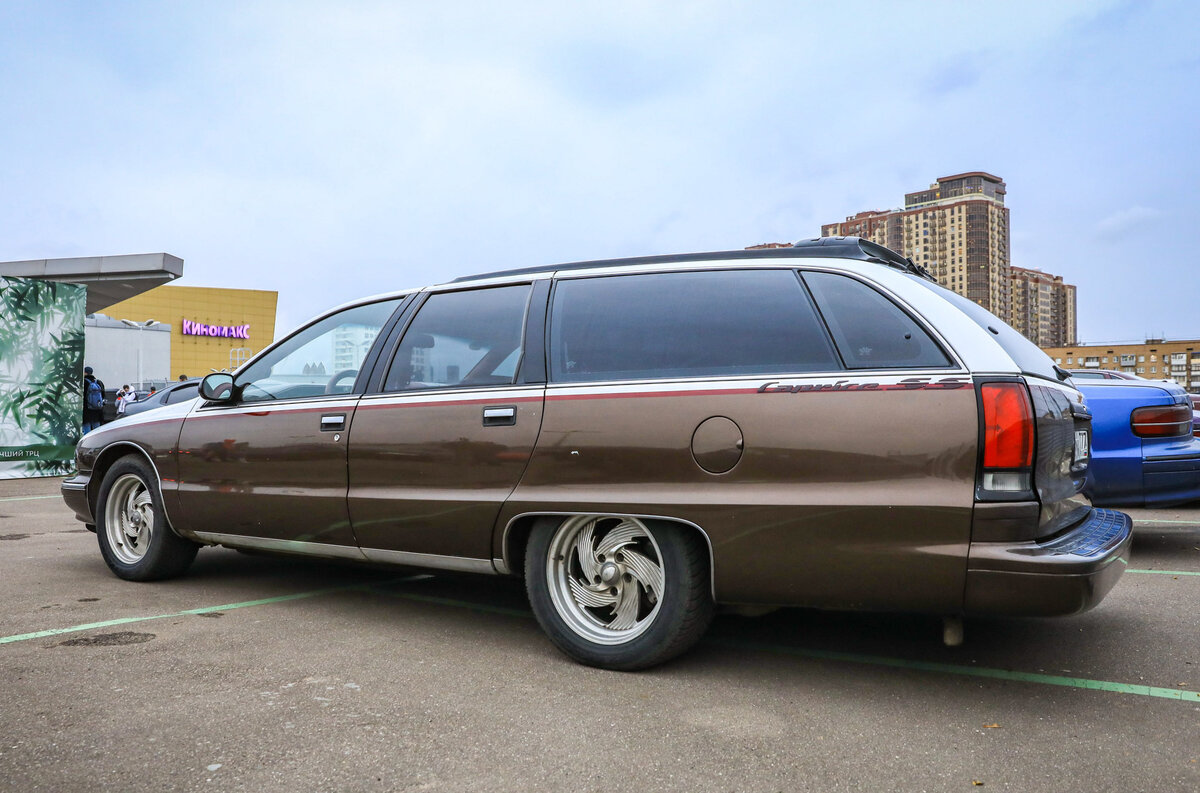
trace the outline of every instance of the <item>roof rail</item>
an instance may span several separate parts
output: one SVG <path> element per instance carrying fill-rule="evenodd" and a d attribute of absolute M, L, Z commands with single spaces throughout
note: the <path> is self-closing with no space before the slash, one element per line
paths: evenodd
<path fill-rule="evenodd" d="M 926 268 L 913 262 L 911 258 L 906 257 L 886 247 L 859 237 L 847 236 L 845 237 L 826 237 L 806 239 L 795 242 L 792 248 L 819 249 L 827 255 L 843 258 L 861 259 L 886 265 L 918 276 L 936 282 L 936 280 Z"/>
<path fill-rule="evenodd" d="M 878 263 L 934 281 L 927 270 L 888 248 L 858 237 L 825 237 L 798 241 L 790 247 L 766 249 L 745 249 L 732 251 L 662 255 L 605 260 L 596 260 L 521 268 L 463 276 L 448 282 L 456 283 L 502 277 L 537 274 L 550 272 L 645 264 L 667 264 L 709 261 L 715 259 L 814 258 L 843 258 Z"/>

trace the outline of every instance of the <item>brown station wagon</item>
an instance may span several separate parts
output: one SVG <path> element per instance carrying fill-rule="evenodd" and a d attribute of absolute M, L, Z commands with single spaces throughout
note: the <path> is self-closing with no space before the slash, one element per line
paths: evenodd
<path fill-rule="evenodd" d="M 102 556 L 117 576 L 137 581 L 180 575 L 204 545 L 524 577 L 533 611 L 553 643 L 579 662 L 616 669 L 644 668 L 684 651 L 702 635 L 717 604 L 924 612 L 945 617 L 947 642 L 961 641 L 961 618 L 972 615 L 1069 615 L 1098 604 L 1120 576 L 1129 552 L 1131 521 L 1121 513 L 1093 508 L 1080 493 L 1089 459 L 1090 416 L 1079 392 L 1040 350 L 994 316 L 933 282 L 924 270 L 885 248 L 854 238 L 824 238 L 788 248 L 589 262 L 488 274 L 353 302 L 318 317 L 230 374 L 211 374 L 201 383 L 201 399 L 162 408 L 88 433 L 77 447 L 77 474 L 63 482 L 64 499 L 98 536 Z"/>

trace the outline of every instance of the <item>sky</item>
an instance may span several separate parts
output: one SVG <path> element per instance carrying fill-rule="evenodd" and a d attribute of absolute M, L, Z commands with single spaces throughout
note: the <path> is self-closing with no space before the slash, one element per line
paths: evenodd
<path fill-rule="evenodd" d="M 891 209 L 941 176 L 982 169 L 1006 180 L 1013 265 L 1050 271 L 1077 285 L 1080 342 L 1200 337 L 1200 260 L 1195 243 L 1200 204 L 1200 3 L 1180 2 L 610 2 L 34 2 L 0 1 L 0 261 L 166 251 L 186 260 L 181 285 L 278 290 L 277 336 L 326 308 L 361 296 L 436 283 L 471 273 L 585 259 L 726 249 L 820 236 L 820 226 L 867 209 Z"/>

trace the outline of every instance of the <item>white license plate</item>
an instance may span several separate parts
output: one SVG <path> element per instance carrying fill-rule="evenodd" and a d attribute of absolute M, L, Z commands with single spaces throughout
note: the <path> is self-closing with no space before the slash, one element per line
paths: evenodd
<path fill-rule="evenodd" d="M 1089 440 L 1089 433 L 1085 430 L 1075 430 L 1074 457 L 1074 461 L 1078 462 L 1090 457 Z"/>

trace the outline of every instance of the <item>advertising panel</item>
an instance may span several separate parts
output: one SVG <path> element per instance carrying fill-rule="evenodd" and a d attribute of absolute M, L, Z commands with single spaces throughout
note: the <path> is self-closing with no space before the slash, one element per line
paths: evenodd
<path fill-rule="evenodd" d="M 86 288 L 79 285 L 31 279 L 0 277 L 0 479 L 71 474 L 75 447 L 80 436 L 82 417 L 82 379 Z"/>

